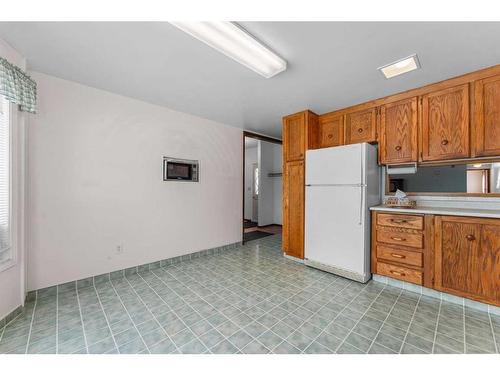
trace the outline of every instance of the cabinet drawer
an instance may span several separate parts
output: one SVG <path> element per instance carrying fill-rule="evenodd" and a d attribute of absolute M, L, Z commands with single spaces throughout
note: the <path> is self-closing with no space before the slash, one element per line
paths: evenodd
<path fill-rule="evenodd" d="M 377 213 L 377 223 L 378 225 L 394 227 L 406 228 L 410 229 L 421 230 L 423 229 L 423 217 L 421 216 L 408 215 L 394 214 L 387 214 Z"/>
<path fill-rule="evenodd" d="M 417 284 L 422 286 L 422 272 L 414 270 L 404 267 L 400 266 L 396 266 L 381 262 L 377 262 L 377 274 L 378 274 Z"/>
<path fill-rule="evenodd" d="M 395 248 L 385 246 L 377 245 L 377 258 L 396 262 L 407 265 L 422 267 L 423 263 L 423 254 L 419 252 L 406 250 Z"/>
<path fill-rule="evenodd" d="M 381 242 L 391 244 L 402 246 L 418 248 L 423 248 L 423 235 L 420 233 L 410 233 L 394 231 L 384 229 L 380 228 L 377 228 L 377 242 Z"/>

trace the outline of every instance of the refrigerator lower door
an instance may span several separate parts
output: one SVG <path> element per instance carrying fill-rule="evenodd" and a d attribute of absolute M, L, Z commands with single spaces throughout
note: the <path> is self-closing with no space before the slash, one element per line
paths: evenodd
<path fill-rule="evenodd" d="M 366 213 L 365 208 L 366 186 L 328 186 L 315 185 L 306 187 L 305 245 L 305 264 L 358 281 L 365 282 L 370 278 L 369 267 L 369 253 L 367 249 L 366 232 Z"/>

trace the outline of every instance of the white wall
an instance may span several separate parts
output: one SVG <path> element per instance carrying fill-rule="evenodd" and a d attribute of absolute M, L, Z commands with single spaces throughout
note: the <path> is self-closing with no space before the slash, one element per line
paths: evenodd
<path fill-rule="evenodd" d="M 257 146 L 253 146 L 245 148 L 245 193 L 244 218 L 248 220 L 252 220 L 253 216 L 253 164 L 257 162 Z"/>
<path fill-rule="evenodd" d="M 268 174 L 271 173 L 281 172 L 282 168 L 281 163 L 281 158 L 282 146 L 278 144 L 263 141 L 259 141 L 258 152 L 260 180 L 258 210 L 258 225 L 261 226 L 273 224 L 281 224 L 281 204 L 282 198 L 281 177 L 269 177 Z"/>
<path fill-rule="evenodd" d="M 282 177 L 274 177 L 272 181 L 273 181 L 273 223 L 282 225 Z M 282 172 L 282 146 L 274 143 L 273 152 L 273 172 Z"/>
<path fill-rule="evenodd" d="M 31 290 L 213 247 L 241 241 L 242 141 L 241 130 L 193 116 L 99 90 L 39 73 L 31 74 L 38 83 L 39 113 L 30 120 L 29 135 L 31 248 L 28 266 L 28 286 Z M 175 157 L 200 160 L 200 183 L 162 182 L 162 159 L 163 155 Z M 117 245 L 123 245 L 123 254 L 116 254 Z"/>
<path fill-rule="evenodd" d="M 13 260 L 7 264 L 9 268 L 0 270 L 0 320 L 2 318 L 24 303 L 24 299 L 26 287 L 25 252 L 25 202 L 26 194 L 24 182 L 26 170 L 25 149 L 25 114 L 15 110 L 16 106 L 10 105 L 13 108 L 12 119 L 13 128 L 11 129 L 12 145 L 12 182 L 13 186 L 11 198 L 12 202 L 12 235 L 11 239 L 12 249 L 14 256 Z M 25 59 L 16 51 L 6 43 L 0 39 L 0 56 L 24 70 L 26 65 Z"/>

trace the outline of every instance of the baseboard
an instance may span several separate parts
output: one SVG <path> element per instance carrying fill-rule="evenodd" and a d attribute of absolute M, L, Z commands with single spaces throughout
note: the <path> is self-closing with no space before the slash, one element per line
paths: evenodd
<path fill-rule="evenodd" d="M 0 318 L 0 330 L 5 326 L 7 325 L 21 314 L 24 310 L 24 306 L 21 305 L 16 308 L 11 312 L 4 317 L 2 318 Z"/>
<path fill-rule="evenodd" d="M 481 311 L 500 316 L 500 307 L 475 301 L 467 298 L 460 297 L 443 292 L 399 280 L 384 276 L 373 274 L 373 281 L 393 286 L 423 295 L 465 307 Z"/>
<path fill-rule="evenodd" d="M 86 288 L 95 285 L 124 277 L 130 275 L 157 269 L 193 259 L 199 258 L 208 255 L 221 254 L 236 248 L 242 242 L 235 242 L 235 243 L 203 250 L 180 256 L 165 259 L 154 262 L 136 266 L 86 278 L 31 291 L 27 293 L 26 301 L 34 301 L 39 298 L 43 298 L 57 293 L 63 291 L 72 291 L 77 289 Z"/>

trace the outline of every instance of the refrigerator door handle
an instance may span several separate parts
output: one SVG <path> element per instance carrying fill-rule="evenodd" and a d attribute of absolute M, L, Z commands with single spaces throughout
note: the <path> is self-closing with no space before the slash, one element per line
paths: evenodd
<path fill-rule="evenodd" d="M 362 225 L 363 221 L 363 202 L 364 190 L 364 186 L 362 185 L 360 185 L 360 200 L 359 205 L 360 209 L 359 216 L 359 225 Z"/>

